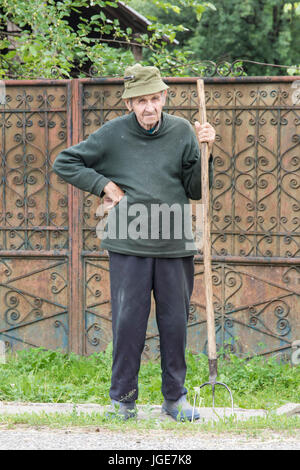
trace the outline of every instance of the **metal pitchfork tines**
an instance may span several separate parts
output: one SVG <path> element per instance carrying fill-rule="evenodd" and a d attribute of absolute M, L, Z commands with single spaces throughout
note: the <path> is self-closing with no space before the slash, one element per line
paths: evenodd
<path fill-rule="evenodd" d="M 204 206 L 203 217 L 203 241 L 204 275 L 206 305 L 207 323 L 208 353 L 209 375 L 209 381 L 204 383 L 198 387 L 194 387 L 195 393 L 192 420 L 193 420 L 197 396 L 200 395 L 200 389 L 207 385 L 211 385 L 213 397 L 213 408 L 215 412 L 215 386 L 220 385 L 226 388 L 230 394 L 232 413 L 234 409 L 232 392 L 226 384 L 217 381 L 217 363 L 216 344 L 212 285 L 211 250 L 210 218 L 209 199 L 209 184 L 208 155 L 208 144 L 199 142 L 201 153 L 201 173 L 202 195 L 202 202 Z M 204 81 L 201 79 L 197 79 L 197 86 L 199 105 L 199 122 L 201 125 L 206 122 L 206 112 L 204 88 Z"/>
<path fill-rule="evenodd" d="M 213 409 L 215 413 L 215 387 L 216 385 L 220 385 L 226 388 L 230 395 L 231 401 L 231 410 L 232 416 L 234 413 L 234 405 L 232 393 L 229 387 L 225 384 L 216 380 L 217 376 L 217 359 L 209 359 L 209 381 L 204 383 L 198 387 L 194 387 L 195 392 L 194 399 L 192 417 L 192 422 L 194 419 L 194 413 L 196 405 L 196 402 L 198 395 L 200 399 L 200 389 L 205 386 L 210 385 L 211 385 L 212 389 L 213 403 Z"/>

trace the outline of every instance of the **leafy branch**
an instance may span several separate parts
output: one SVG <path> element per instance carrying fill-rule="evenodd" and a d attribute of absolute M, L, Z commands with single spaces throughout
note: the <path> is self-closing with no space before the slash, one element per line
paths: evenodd
<path fill-rule="evenodd" d="M 190 54 L 186 52 L 181 52 L 177 49 L 169 50 L 168 43 L 174 43 L 177 33 L 186 29 L 183 25 L 163 24 L 157 21 L 148 26 L 148 32 L 135 37 L 131 28 L 122 29 L 118 19 L 110 20 L 102 9 L 107 6 L 117 8 L 119 3 L 115 0 L 66 0 L 62 1 L 48 0 L 0 0 L 1 11 L 0 16 L 0 78 L 5 78 L 16 75 L 17 68 L 17 78 L 51 78 L 55 77 L 70 78 L 75 75 L 84 77 L 91 66 L 95 74 L 104 76 L 111 75 L 120 75 L 122 68 L 136 62 L 129 46 L 140 46 L 148 51 L 147 58 L 142 62 L 157 65 L 163 62 L 166 73 L 174 70 L 173 63 L 180 64 L 184 71 Z M 180 5 L 192 7 L 199 16 L 207 8 L 215 8 L 208 2 L 201 2 L 197 0 L 180 0 Z M 171 3 L 155 0 L 150 0 L 157 8 L 170 9 L 179 14 L 181 8 Z M 98 12 L 89 18 L 84 17 L 84 9 L 99 6 Z M 77 13 L 79 21 L 75 31 L 70 24 L 70 16 L 73 12 Z M 7 30 L 7 22 L 15 24 L 20 30 L 11 34 Z M 122 48 L 113 48 L 111 44 L 123 46 Z"/>

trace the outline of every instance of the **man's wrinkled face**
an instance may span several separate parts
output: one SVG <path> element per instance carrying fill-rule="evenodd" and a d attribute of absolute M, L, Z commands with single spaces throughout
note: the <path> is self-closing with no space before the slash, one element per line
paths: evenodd
<path fill-rule="evenodd" d="M 125 100 L 126 105 L 129 110 L 134 112 L 138 121 L 141 126 L 147 130 L 149 130 L 160 120 L 163 106 L 164 106 L 166 99 L 166 89 L 165 91 L 156 93 Z"/>

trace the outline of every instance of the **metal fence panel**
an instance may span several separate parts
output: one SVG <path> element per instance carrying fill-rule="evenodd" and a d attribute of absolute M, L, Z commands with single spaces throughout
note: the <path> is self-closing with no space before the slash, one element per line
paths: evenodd
<path fill-rule="evenodd" d="M 67 350 L 68 346 L 68 289 L 69 285 L 68 258 L 66 254 L 69 248 L 68 205 L 68 187 L 52 170 L 51 165 L 59 151 L 69 144 L 68 133 L 68 102 L 70 101 L 69 84 L 64 81 L 53 84 L 49 81 L 41 81 L 27 82 L 11 81 L 6 83 L 6 98 L 0 109 L 1 121 L 0 216 L 0 339 L 5 342 L 7 349 L 14 350 L 37 346 Z"/>
<path fill-rule="evenodd" d="M 116 79 L 79 79 L 70 81 L 7 82 L 7 104 L 1 107 L 1 147 L 2 155 L 0 197 L 0 337 L 13 350 L 31 345 L 72 350 L 80 354 L 88 354 L 105 349 L 111 338 L 111 322 L 108 256 L 96 234 L 98 198 L 64 183 L 51 170 L 51 164 L 60 150 L 85 138 L 105 122 L 127 112 L 121 98 L 123 83 Z M 291 342 L 299 337 L 300 331 L 300 148 L 299 125 L 300 104 L 295 101 L 295 85 L 298 77 L 249 77 L 225 79 L 217 78 L 206 79 L 207 120 L 216 128 L 217 136 L 214 148 L 214 184 L 211 193 L 214 304 L 218 347 L 239 354 L 290 354 Z M 195 261 L 195 286 L 192 298 L 188 328 L 188 348 L 194 352 L 206 352 L 206 328 L 202 256 L 200 251 Z M 171 78 L 166 80 L 170 87 L 165 111 L 186 118 L 192 123 L 198 118 L 196 79 Z M 155 318 L 155 305 L 153 299 L 143 358 L 159 358 L 159 338 Z"/>

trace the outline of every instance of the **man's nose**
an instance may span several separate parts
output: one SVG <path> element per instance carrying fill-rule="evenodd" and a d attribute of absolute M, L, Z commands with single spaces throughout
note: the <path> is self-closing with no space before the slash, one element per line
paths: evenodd
<path fill-rule="evenodd" d="M 148 111 L 153 111 L 155 109 L 154 104 L 150 101 L 146 103 L 146 105 L 145 109 Z"/>

